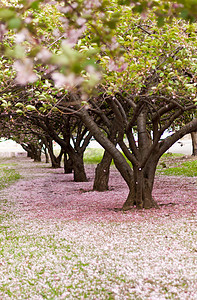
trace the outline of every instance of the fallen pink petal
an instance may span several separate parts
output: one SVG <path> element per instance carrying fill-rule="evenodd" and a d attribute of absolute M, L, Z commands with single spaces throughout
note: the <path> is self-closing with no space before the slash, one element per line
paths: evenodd
<path fill-rule="evenodd" d="M 51 169 L 42 164 L 36 164 L 25 158 L 20 158 L 20 171 L 23 178 L 1 192 L 1 228 L 0 235 L 1 245 L 0 268 L 0 299 L 7 299 L 118 299 L 197 299 L 197 276 L 196 269 L 197 249 L 196 244 L 197 239 L 196 222 L 197 200 L 196 177 L 191 178 L 160 175 L 156 177 L 153 194 L 160 205 L 160 209 L 140 210 L 133 209 L 127 212 L 115 211 L 114 208 L 121 208 L 128 191 L 126 185 L 114 167 L 111 171 L 109 191 L 103 192 L 92 191 L 95 165 L 86 165 L 89 181 L 84 183 L 73 182 L 73 174 L 64 174 L 62 169 Z"/>

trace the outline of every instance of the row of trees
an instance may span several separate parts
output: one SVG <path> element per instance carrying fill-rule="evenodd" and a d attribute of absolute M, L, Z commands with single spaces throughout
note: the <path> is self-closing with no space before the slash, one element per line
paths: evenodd
<path fill-rule="evenodd" d="M 14 137 L 28 150 L 35 144 L 38 150 L 44 145 L 48 148 L 53 166 L 58 166 L 64 153 L 65 173 L 74 170 L 74 181 L 87 181 L 83 161 L 83 154 L 91 138 L 94 137 L 103 147 L 105 151 L 102 161 L 97 167 L 94 188 L 106 189 L 108 185 L 109 168 L 112 159 L 128 186 L 129 194 L 122 208 L 129 209 L 135 205 L 139 208 L 149 208 L 158 206 L 152 196 L 156 168 L 160 157 L 178 140 L 186 134 L 197 131 L 196 106 L 196 65 L 196 23 L 192 22 L 196 15 L 196 7 L 192 1 L 151 1 L 52 1 L 14 1 L 15 7 L 10 8 L 6 0 L 0 9 L 1 29 L 1 75 L 2 88 L 0 94 L 2 103 L 1 108 L 1 121 L 2 135 Z M 54 139 L 62 148 L 59 157 L 55 157 L 51 146 Z M 168 130 L 174 132 L 163 140 L 163 135 Z M 172 17 L 180 15 L 186 20 Z"/>

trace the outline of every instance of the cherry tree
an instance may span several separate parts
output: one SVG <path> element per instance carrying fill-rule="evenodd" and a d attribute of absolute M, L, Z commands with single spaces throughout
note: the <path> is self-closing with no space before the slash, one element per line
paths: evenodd
<path fill-rule="evenodd" d="M 124 16 L 128 8 L 132 8 L 133 12 L 141 13 L 144 18 L 149 10 L 152 9 L 157 17 L 157 24 L 160 26 L 164 24 L 165 20 L 169 21 L 174 16 L 180 16 L 185 19 L 194 20 L 197 14 L 196 5 L 192 0 L 153 1 L 109 0 L 102 1 L 94 0 L 80 0 L 66 1 L 58 0 L 54 1 L 46 0 L 40 0 L 36 1 L 30 0 L 2 0 L 0 6 L 0 54 L 5 56 L 15 58 L 14 67 L 17 73 L 16 82 L 23 85 L 34 82 L 39 79 L 41 70 L 46 76 L 49 72 L 57 86 L 63 83 L 69 87 L 78 85 L 82 86 L 84 92 L 90 91 L 100 79 L 97 66 L 94 59 L 94 54 L 103 51 L 112 58 L 121 55 L 121 49 L 116 41 L 114 37 L 114 33 L 121 16 Z M 91 41 L 91 47 L 80 47 L 80 40 L 85 36 Z M 91 77 L 89 75 L 91 69 Z"/>
<path fill-rule="evenodd" d="M 156 206 L 152 193 L 156 167 L 160 157 L 170 146 L 183 136 L 197 129 L 197 120 L 190 118 L 196 106 L 196 24 L 173 18 L 174 14 L 190 21 L 196 17 L 196 8 L 193 1 L 166 1 L 76 1 L 70 2 L 52 1 L 16 1 L 16 8 L 10 8 L 6 0 L 0 11 L 1 25 L 1 51 L 4 56 L 1 62 L 4 72 L 4 88 L 1 94 L 4 111 L 9 113 L 14 109 L 17 114 L 50 117 L 54 111 L 65 114 L 71 114 L 81 119 L 89 131 L 111 156 L 129 188 L 129 196 L 122 208 L 127 209 L 135 205 L 139 208 L 148 208 Z M 163 134 L 168 128 L 175 128 L 175 133 L 165 139 L 161 139 Z M 54 20 L 50 23 L 51 19 L 46 17 L 48 10 L 54 15 Z M 128 164 L 122 152 L 132 164 L 133 168 Z M 13 60 L 16 73 L 12 71 L 12 64 Z M 53 29 L 53 23 L 58 25 Z M 134 139 L 136 132 L 138 140 Z M 117 142 L 121 150 L 116 147 Z M 40 12 L 42 17 L 37 17 Z"/>
<path fill-rule="evenodd" d="M 58 107 L 67 112 L 74 112 L 79 116 L 98 142 L 111 154 L 116 166 L 125 180 L 130 190 L 129 195 L 122 209 L 128 209 L 135 205 L 139 208 L 149 208 L 157 205 L 152 196 L 156 167 L 161 156 L 178 140 L 186 134 L 197 129 L 197 119 L 193 119 L 193 114 L 196 109 L 196 59 L 195 24 L 182 23 L 176 19 L 170 25 L 166 25 L 159 29 L 156 24 L 154 17 L 150 15 L 146 21 L 127 14 L 128 20 L 125 15 L 117 31 L 117 40 L 126 49 L 123 62 L 114 63 L 107 55 L 100 55 L 100 63 L 105 69 L 103 82 L 100 86 L 98 95 L 91 96 L 88 102 L 89 106 L 80 108 L 80 94 L 72 95 L 78 103 L 69 108 L 69 103 L 62 102 Z M 116 148 L 115 144 L 109 138 L 109 131 L 112 126 L 112 119 L 116 119 L 116 140 L 122 151 Z M 92 113 L 104 116 L 105 131 L 93 120 Z M 163 139 L 163 133 L 173 128 L 174 133 Z M 132 164 L 133 168 L 128 164 L 121 151 Z M 125 23 L 130 25 L 125 33 Z M 135 141 L 135 131 L 138 135 Z M 127 140 L 123 139 L 126 134 Z"/>

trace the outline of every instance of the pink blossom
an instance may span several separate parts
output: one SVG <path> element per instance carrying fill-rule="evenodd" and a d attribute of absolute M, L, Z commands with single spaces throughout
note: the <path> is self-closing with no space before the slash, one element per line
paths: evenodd
<path fill-rule="evenodd" d="M 65 33 L 65 35 L 66 41 L 65 39 L 66 44 L 70 46 L 71 47 L 75 46 L 78 41 L 78 40 L 82 34 L 83 34 L 86 29 L 86 26 L 85 25 L 83 26 L 78 29 L 71 29 Z"/>
<path fill-rule="evenodd" d="M 0 22 L 0 41 L 2 41 L 3 37 L 7 30 L 6 31 L 6 27 L 5 24 L 1 24 Z"/>
<path fill-rule="evenodd" d="M 63 75 L 63 74 L 58 72 L 54 72 L 53 74 L 52 72 L 52 79 L 54 80 L 56 88 L 62 88 L 62 87 L 70 89 L 77 85 L 81 84 L 83 82 L 83 78 L 75 76 L 77 75 L 73 73 L 71 73 L 67 76 Z"/>
<path fill-rule="evenodd" d="M 108 70 L 111 72 L 112 71 L 118 72 L 122 72 L 126 70 L 128 66 L 128 63 L 126 63 L 121 60 L 120 59 L 119 63 L 115 63 L 115 61 L 111 59 L 110 58 L 108 66 Z"/>
<path fill-rule="evenodd" d="M 33 63 L 31 59 L 27 58 L 22 61 L 17 61 L 14 63 L 14 67 L 17 73 L 16 79 L 15 79 L 17 83 L 21 84 L 22 85 L 26 85 L 26 84 L 35 82 L 38 78 L 36 74 L 33 70 Z"/>
<path fill-rule="evenodd" d="M 100 7 L 101 5 L 101 1 L 97 0 L 85 0 L 84 3 L 85 8 L 89 9 L 96 8 Z"/>
<path fill-rule="evenodd" d="M 79 17 L 76 22 L 77 22 L 78 25 L 81 26 L 85 24 L 86 23 L 86 19 L 85 19 L 81 17 Z"/>
<path fill-rule="evenodd" d="M 50 59 L 52 55 L 50 51 L 45 48 L 41 49 L 41 50 L 37 55 L 36 57 L 37 59 L 43 61 L 41 62 L 46 62 Z"/>
<path fill-rule="evenodd" d="M 112 37 L 111 41 L 110 48 L 112 51 L 118 48 L 119 47 L 119 43 L 117 42 L 116 37 Z"/>

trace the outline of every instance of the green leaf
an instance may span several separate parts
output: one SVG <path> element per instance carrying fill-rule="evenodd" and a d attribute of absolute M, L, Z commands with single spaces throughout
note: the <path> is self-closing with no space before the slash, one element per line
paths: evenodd
<path fill-rule="evenodd" d="M 16 112 L 18 114 L 23 114 L 24 113 L 21 109 L 17 109 Z"/>
<path fill-rule="evenodd" d="M 163 16 L 159 16 L 157 20 L 157 23 L 158 27 L 162 27 L 165 23 L 165 20 Z"/>
<path fill-rule="evenodd" d="M 17 107 L 24 107 L 24 104 L 19 102 L 14 106 Z"/>
<path fill-rule="evenodd" d="M 13 10 L 9 9 L 0 9 L 0 20 L 3 19 L 4 20 L 8 20 L 15 16 L 15 12 Z"/>
<path fill-rule="evenodd" d="M 39 5 L 41 1 L 38 0 L 31 3 L 31 8 L 35 10 L 39 10 Z"/>
<path fill-rule="evenodd" d="M 28 106 L 27 104 L 26 109 L 30 111 L 35 111 L 36 110 L 35 106 L 29 105 Z"/>
<path fill-rule="evenodd" d="M 11 29 L 19 29 L 21 26 L 22 22 L 20 18 L 13 18 L 11 19 L 10 19 L 8 23 L 8 27 Z"/>
<path fill-rule="evenodd" d="M 118 3 L 120 5 L 130 5 L 130 0 L 119 0 Z"/>

